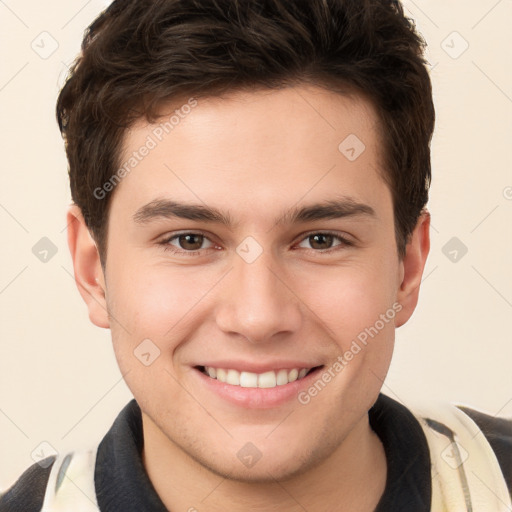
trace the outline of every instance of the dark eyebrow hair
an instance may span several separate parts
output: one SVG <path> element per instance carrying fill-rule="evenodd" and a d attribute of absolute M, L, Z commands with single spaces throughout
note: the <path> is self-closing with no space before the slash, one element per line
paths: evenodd
<path fill-rule="evenodd" d="M 198 204 L 182 203 L 165 199 L 156 199 L 138 209 L 133 216 L 135 222 L 141 224 L 148 223 L 157 218 L 179 218 L 191 220 L 218 223 L 231 228 L 237 225 L 229 213 L 224 213 L 216 208 Z M 361 203 L 350 197 L 342 197 L 307 206 L 295 207 L 273 221 L 276 225 L 289 224 L 326 219 L 333 219 L 352 216 L 367 216 L 372 217 L 376 216 L 374 209 L 368 205 Z"/>
<path fill-rule="evenodd" d="M 133 216 L 133 220 L 137 223 L 144 224 L 158 218 L 172 218 L 176 217 L 191 220 L 195 220 L 218 223 L 228 226 L 232 226 L 234 224 L 233 220 L 229 214 L 226 215 L 214 207 L 208 207 L 200 204 L 182 203 L 170 200 L 162 199 L 156 199 L 138 209 Z"/>
<path fill-rule="evenodd" d="M 345 217 L 361 216 L 376 217 L 376 214 L 373 208 L 367 204 L 361 203 L 350 197 L 345 197 L 338 199 L 327 200 L 320 203 L 294 208 L 275 220 L 276 225 L 285 224 L 289 224 L 319 220 L 330 219 L 335 219 Z"/>

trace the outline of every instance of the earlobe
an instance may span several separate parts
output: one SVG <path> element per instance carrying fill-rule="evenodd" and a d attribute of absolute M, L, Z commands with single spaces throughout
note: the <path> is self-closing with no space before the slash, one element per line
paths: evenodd
<path fill-rule="evenodd" d="M 85 223 L 81 210 L 77 205 L 73 204 L 68 208 L 67 215 L 68 234 L 67 238 L 73 264 L 75 281 L 81 295 L 87 306 L 91 322 L 100 327 L 109 328 L 109 322 L 105 292 L 106 291 L 104 275 L 97 247 Z"/>
<path fill-rule="evenodd" d="M 401 264 L 401 279 L 397 296 L 397 300 L 402 306 L 401 311 L 396 315 L 395 327 L 398 327 L 406 323 L 411 316 L 415 309 L 418 301 L 419 291 L 425 265 L 430 248 L 430 214 L 425 208 L 418 220 L 415 228 L 406 247 L 406 253 Z"/>

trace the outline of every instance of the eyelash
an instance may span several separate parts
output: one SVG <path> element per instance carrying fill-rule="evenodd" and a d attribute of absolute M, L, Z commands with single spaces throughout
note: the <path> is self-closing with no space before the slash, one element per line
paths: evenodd
<path fill-rule="evenodd" d="M 337 239 L 341 243 L 326 250 L 306 249 L 308 252 L 312 252 L 316 254 L 329 254 L 345 247 L 350 247 L 354 246 L 354 243 L 346 238 L 334 232 L 328 231 L 313 231 L 305 234 L 298 242 L 300 243 L 312 236 L 317 234 L 331 236 Z M 165 252 L 166 250 L 178 255 L 186 254 L 188 256 L 200 255 L 202 250 L 189 251 L 181 249 L 177 249 L 173 246 L 170 245 L 170 242 L 184 235 L 198 235 L 202 236 L 209 241 L 213 243 L 204 233 L 198 232 L 181 232 L 167 237 L 158 243 L 158 245 L 162 246 Z M 213 247 L 209 247 L 207 249 L 213 249 Z"/>

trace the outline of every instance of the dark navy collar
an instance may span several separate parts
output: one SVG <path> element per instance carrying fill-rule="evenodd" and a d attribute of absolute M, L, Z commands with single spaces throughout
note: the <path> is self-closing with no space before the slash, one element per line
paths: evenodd
<path fill-rule="evenodd" d="M 425 435 L 421 426 L 413 415 L 405 406 L 385 395 L 380 393 L 377 401 L 369 411 L 369 421 L 372 428 L 377 434 L 384 446 L 387 462 L 387 478 L 385 490 L 374 512 L 407 512 L 411 511 L 420 512 L 429 512 L 431 508 L 431 466 L 429 449 Z"/>
<path fill-rule="evenodd" d="M 389 397 L 380 393 L 374 405 L 369 411 L 369 423 L 383 443 L 386 455 L 388 468 L 385 490 L 375 512 L 399 512 L 404 511 L 426 512 L 430 511 L 431 491 L 430 460 L 427 442 L 422 429 L 418 422 L 407 408 Z M 102 512 L 140 512 L 141 510 L 155 512 L 167 512 L 166 508 L 156 492 L 145 470 L 142 460 L 143 438 L 141 410 L 134 398 L 124 407 L 99 445 L 95 473 L 95 482 L 98 504 Z"/>

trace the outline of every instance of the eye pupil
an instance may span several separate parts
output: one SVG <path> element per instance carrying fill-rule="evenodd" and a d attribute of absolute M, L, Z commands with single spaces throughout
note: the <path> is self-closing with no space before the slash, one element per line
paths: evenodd
<path fill-rule="evenodd" d="M 320 234 L 315 234 L 309 237 L 312 248 L 325 249 L 325 244 L 326 240 L 327 242 L 328 248 L 332 245 L 333 237 L 332 235 L 318 233 Z M 314 247 L 319 244 L 320 246 Z"/>
<path fill-rule="evenodd" d="M 203 235 L 197 234 L 185 234 L 179 236 L 179 243 L 182 249 L 195 250 L 202 248 L 201 247 L 203 239 Z M 196 241 L 194 242 L 194 238 Z"/>

